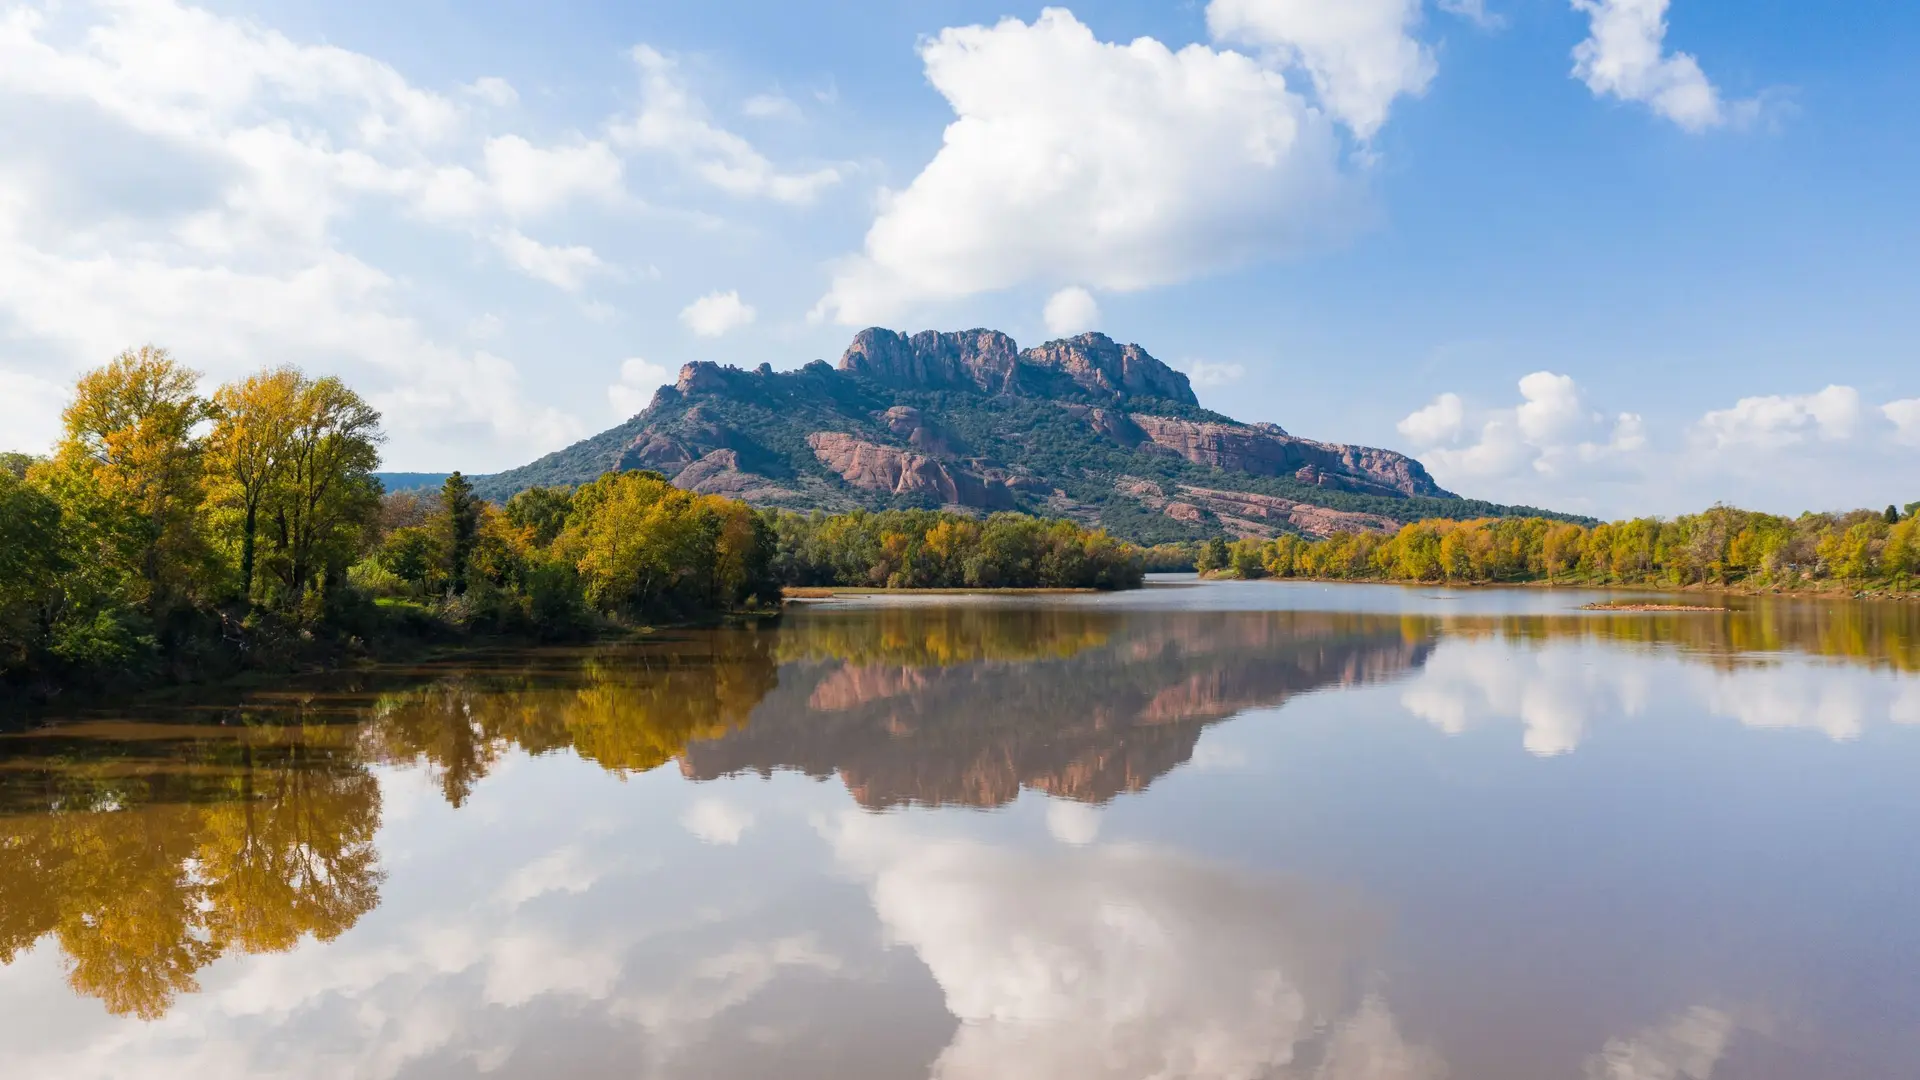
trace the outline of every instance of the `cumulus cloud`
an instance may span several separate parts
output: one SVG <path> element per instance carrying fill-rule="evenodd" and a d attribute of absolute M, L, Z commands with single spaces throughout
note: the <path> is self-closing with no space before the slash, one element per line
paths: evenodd
<path fill-rule="evenodd" d="M 1050 297 L 1044 307 L 1043 316 L 1048 332 L 1058 337 L 1069 336 L 1096 329 L 1100 316 L 1097 300 L 1085 289 L 1074 285 L 1060 290 Z"/>
<path fill-rule="evenodd" d="M 1707 412 L 1698 423 L 1698 432 L 1716 448 L 1745 447 L 1776 448 L 1798 444 L 1814 438 L 1826 441 L 1845 441 L 1856 436 L 1865 414 L 1859 393 L 1853 387 L 1832 385 L 1816 393 L 1800 395 L 1773 395 L 1742 398 L 1731 408 Z"/>
<path fill-rule="evenodd" d="M 651 363 L 641 358 L 635 357 L 623 361 L 619 381 L 608 386 L 608 399 L 617 416 L 624 418 L 633 416 L 648 407 L 655 391 L 671 379 L 671 374 L 664 366 Z"/>
<path fill-rule="evenodd" d="M 754 322 L 757 313 L 754 308 L 742 301 L 737 291 L 715 292 L 701 297 L 681 311 L 680 320 L 695 334 L 702 337 L 719 337 L 734 329 Z"/>
<path fill-rule="evenodd" d="M 1881 412 L 1895 428 L 1897 441 L 1905 445 L 1920 447 L 1920 398 L 1911 398 L 1890 402 L 1881 407 Z"/>
<path fill-rule="evenodd" d="M 583 250 L 547 247 L 502 221 L 552 211 L 572 198 L 616 196 L 619 163 L 585 140 L 545 149 L 517 137 L 476 134 L 470 103 L 504 98 L 503 86 L 481 81 L 456 98 L 417 88 L 384 62 L 337 47 L 301 44 L 257 24 L 162 0 L 149 3 L 12 8 L 0 20 L 0 99 L 49 121 L 15 130 L 0 170 L 0 321 L 22 343 L 9 367 L 60 384 L 133 343 L 158 341 L 216 379 L 229 378 L 269 357 L 347 375 L 388 415 L 392 451 L 403 458 L 433 455 L 450 439 L 477 439 L 516 457 L 578 432 L 564 413 L 530 404 L 510 360 L 445 344 L 406 311 L 408 286 L 342 246 L 333 227 L 359 203 L 370 201 L 495 243 L 519 270 L 569 285 L 590 265 Z M 109 178 L 130 166 L 141 178 L 141 198 L 111 186 Z M 116 164 L 105 171 L 87 164 L 101 155 Z"/>
<path fill-rule="evenodd" d="M 781 171 L 744 138 L 713 123 L 705 108 L 681 78 L 675 59 L 642 44 L 633 48 L 631 56 L 641 73 L 641 108 L 632 116 L 611 125 L 611 135 L 621 146 L 664 154 L 677 159 L 704 181 L 734 196 L 768 198 L 780 202 L 802 204 L 813 201 L 822 190 L 842 180 L 841 170 L 833 166 L 795 172 Z"/>
<path fill-rule="evenodd" d="M 1622 413 L 1610 418 L 1591 408 L 1573 377 L 1543 370 L 1523 377 L 1518 384 L 1521 401 L 1513 407 L 1486 410 L 1470 422 L 1466 402 L 1457 394 L 1446 393 L 1399 421 L 1398 430 L 1423 450 L 1423 459 L 1444 477 L 1497 477 L 1529 472 L 1547 476 L 1562 475 L 1579 466 L 1610 462 L 1640 452 L 1645 446 L 1644 424 L 1638 414 Z"/>
<path fill-rule="evenodd" d="M 1364 140 L 1372 137 L 1385 121 L 1393 100 L 1404 94 L 1422 94 L 1438 69 L 1431 51 L 1410 35 L 1420 18 L 1421 0 L 1212 0 L 1205 11 L 1209 30 L 1215 40 L 1265 49 L 1283 62 L 1308 72 L 1322 106 Z"/>
<path fill-rule="evenodd" d="M 1460 438 L 1465 426 L 1465 403 L 1458 394 L 1449 392 L 1441 394 L 1426 406 L 1408 415 L 1397 424 L 1397 430 L 1418 445 L 1427 446 L 1448 442 Z"/>
<path fill-rule="evenodd" d="M 1583 81 L 1594 94 L 1645 104 L 1659 115 L 1694 133 L 1752 115 L 1752 102 L 1728 106 L 1691 54 L 1664 51 L 1669 0 L 1570 0 L 1574 9 L 1589 15 L 1591 35 L 1575 48 L 1573 76 Z"/>
<path fill-rule="evenodd" d="M 495 232 L 490 238 L 511 263 L 530 276 L 567 291 L 577 291 L 582 288 L 588 274 L 606 269 L 606 265 L 590 248 L 583 246 L 551 246 L 536 241 L 516 230 L 504 229 Z"/>
<path fill-rule="evenodd" d="M 1397 429 L 1443 485 L 1469 487 L 1483 496 L 1607 514 L 1691 511 L 1720 500 L 1785 512 L 1820 507 L 1885 504 L 1912 465 L 1912 451 L 1920 446 L 1920 397 L 1872 405 L 1853 386 L 1833 385 L 1812 393 L 1749 396 L 1690 421 L 1673 419 L 1657 441 L 1637 412 L 1606 413 L 1592 406 L 1578 381 L 1562 373 L 1534 372 L 1519 381 L 1520 401 L 1509 407 L 1479 408 L 1458 393 L 1442 393 L 1398 422 Z"/>
<path fill-rule="evenodd" d="M 1352 224 L 1337 137 L 1330 124 L 1276 73 L 1250 57 L 1193 44 L 1176 52 L 1150 37 L 1119 45 L 1101 41 L 1068 11 L 1050 7 L 1029 25 L 1016 19 L 944 30 L 920 46 L 927 77 L 956 113 L 936 156 L 904 190 L 886 193 L 861 253 L 841 261 L 814 315 L 857 326 L 888 321 L 916 303 L 959 298 L 1025 283 L 1117 291 L 1139 290 L 1318 243 Z"/>

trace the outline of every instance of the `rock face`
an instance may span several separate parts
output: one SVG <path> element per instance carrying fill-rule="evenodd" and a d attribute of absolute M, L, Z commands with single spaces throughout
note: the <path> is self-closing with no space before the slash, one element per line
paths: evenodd
<path fill-rule="evenodd" d="M 908 336 L 878 327 L 860 331 L 842 358 L 839 370 L 866 377 L 884 386 L 901 389 L 969 390 L 991 395 L 1004 393 L 1045 397 L 1067 391 L 1102 399 L 1157 398 L 1193 405 L 1198 403 L 1187 377 L 1154 358 L 1138 345 L 1119 345 L 1103 334 L 1088 333 L 1018 352 L 1012 338 L 998 331 L 924 332 Z"/>
<path fill-rule="evenodd" d="M 1191 405 L 1198 405 L 1188 377 L 1159 361 L 1137 345 L 1118 345 L 1102 333 L 1088 333 L 1072 338 L 1050 342 L 1020 354 L 1020 361 L 1029 367 L 1066 376 L 1074 384 L 1097 395 L 1119 398 L 1159 398 Z"/>
<path fill-rule="evenodd" d="M 818 460 L 854 487 L 899 496 L 930 494 L 944 504 L 979 509 L 1011 509 L 1016 503 L 1006 484 L 920 454 L 865 441 L 843 433 L 815 432 L 807 440 Z"/>
<path fill-rule="evenodd" d="M 1316 486 L 1335 486 L 1347 490 L 1393 496 L 1417 495 L 1447 497 L 1417 461 L 1392 451 L 1317 442 L 1290 436 L 1275 425 L 1236 425 L 1198 422 L 1162 416 L 1131 414 L 1130 421 L 1156 445 L 1168 449 L 1190 462 L 1223 470 L 1271 477 L 1290 476 Z"/>
<path fill-rule="evenodd" d="M 959 332 L 924 331 L 910 336 L 877 327 L 860 331 L 842 357 L 839 370 L 864 376 L 884 386 L 905 389 L 969 389 L 991 394 L 1007 390 L 1017 359 L 1015 340 L 1001 332 L 981 329 Z"/>

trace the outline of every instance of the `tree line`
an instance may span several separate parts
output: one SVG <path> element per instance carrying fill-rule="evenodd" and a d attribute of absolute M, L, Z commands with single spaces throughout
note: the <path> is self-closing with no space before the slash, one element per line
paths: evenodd
<path fill-rule="evenodd" d="M 1130 587 L 1140 582 L 1139 550 L 1073 524 L 1000 514 L 984 521 L 938 512 L 800 516 L 679 490 L 656 472 L 611 473 L 578 488 L 532 488 L 497 506 L 477 498 L 469 481 L 456 472 L 437 493 L 386 493 L 376 477 L 384 436 L 379 413 L 340 380 L 275 366 L 201 394 L 201 376 L 160 348 L 129 351 L 79 379 L 51 455 L 0 454 L 0 688 L 183 680 L 361 652 L 451 630 L 556 635 L 778 607 L 782 585 Z"/>
<path fill-rule="evenodd" d="M 1197 552 L 1196 570 L 1251 578 L 1266 577 L 1417 582 L 1498 583 L 1544 582 L 1574 584 L 1785 589 L 1835 587 L 1900 592 L 1920 589 L 1920 502 L 1900 510 L 1811 513 L 1791 518 L 1721 506 L 1671 519 L 1641 518 L 1589 526 L 1544 518 L 1428 520 L 1408 524 L 1395 533 L 1342 532 L 1317 541 L 1287 534 L 1271 540 L 1210 541 Z"/>

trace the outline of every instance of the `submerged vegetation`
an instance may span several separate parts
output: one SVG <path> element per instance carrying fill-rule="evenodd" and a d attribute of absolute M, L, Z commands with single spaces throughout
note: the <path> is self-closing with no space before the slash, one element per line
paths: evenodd
<path fill-rule="evenodd" d="M 1268 541 L 1210 542 L 1198 551 L 1197 570 L 1248 577 L 1290 577 L 1365 581 L 1627 585 L 1670 588 L 1717 587 L 1751 590 L 1833 589 L 1905 593 L 1920 589 L 1920 502 L 1904 509 L 1782 517 L 1721 506 L 1672 519 L 1643 518 L 1589 526 L 1541 518 L 1419 521 L 1390 534 L 1340 533 L 1318 541 L 1287 535 Z"/>
<path fill-rule="evenodd" d="M 757 510 L 740 501 L 683 491 L 653 471 L 610 473 L 577 488 L 530 488 L 499 506 L 483 501 L 457 472 L 436 492 L 385 492 L 375 476 L 383 437 L 380 414 L 337 378 L 310 378 L 292 367 L 270 368 L 201 396 L 198 375 L 159 348 L 125 353 L 80 379 L 51 457 L 0 457 L 0 694 L 84 685 L 102 689 L 274 670 L 474 632 L 561 638 L 621 626 L 707 618 L 777 608 L 782 585 L 1132 587 L 1141 579 L 1138 550 L 1077 525 L 1003 513 L 984 520 L 930 511 L 811 517 Z"/>

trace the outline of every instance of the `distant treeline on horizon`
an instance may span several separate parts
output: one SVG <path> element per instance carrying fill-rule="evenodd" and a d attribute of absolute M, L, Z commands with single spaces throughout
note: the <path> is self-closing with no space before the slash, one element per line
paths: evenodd
<path fill-rule="evenodd" d="M 1723 506 L 1671 519 L 1639 518 L 1589 526 L 1545 518 L 1419 521 L 1391 533 L 1338 533 L 1317 541 L 1287 534 L 1271 540 L 1210 541 L 1198 552 L 1195 569 L 1249 578 L 1286 577 L 1408 582 L 1616 584 L 1663 587 L 1812 588 L 1843 586 L 1863 591 L 1914 592 L 1920 583 L 1920 501 L 1903 507 L 1784 517 Z"/>

